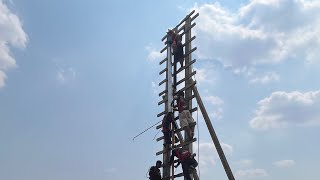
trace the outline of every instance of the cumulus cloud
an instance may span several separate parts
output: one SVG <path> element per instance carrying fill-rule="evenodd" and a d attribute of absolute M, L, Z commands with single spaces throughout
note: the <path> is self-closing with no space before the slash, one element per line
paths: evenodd
<path fill-rule="evenodd" d="M 148 53 L 147 58 L 148 61 L 159 61 L 159 62 L 165 58 L 166 56 L 166 51 L 162 53 L 160 53 L 160 51 L 155 48 L 154 48 L 152 44 L 151 44 L 147 46 L 146 45 L 145 49 Z"/>
<path fill-rule="evenodd" d="M 236 165 L 240 167 L 248 167 L 252 165 L 253 163 L 253 161 L 249 159 L 243 159 L 234 163 L 236 164 Z"/>
<path fill-rule="evenodd" d="M 5 86 L 5 80 L 7 77 L 5 72 L 9 70 L 16 67 L 16 61 L 12 55 L 10 49 L 11 47 L 20 48 L 24 48 L 26 47 L 27 39 L 27 35 L 22 28 L 22 24 L 19 18 L 14 14 L 11 11 L 5 4 L 2 0 L 0 0 L 0 88 L 4 86 Z"/>
<path fill-rule="evenodd" d="M 211 59 L 221 62 L 224 66 L 239 71 L 245 71 L 250 70 L 250 67 L 261 64 L 275 64 L 293 58 L 304 60 L 308 62 L 314 63 L 319 61 L 320 56 L 318 52 L 320 48 L 320 1 L 290 0 L 274 0 L 270 1 L 262 0 L 254 0 L 236 10 L 238 11 L 232 12 L 224 8 L 217 3 L 211 4 L 204 4 L 194 7 L 201 15 L 197 19 L 197 25 L 194 30 L 198 36 L 197 45 L 199 47 L 197 53 L 200 58 Z"/>
<path fill-rule="evenodd" d="M 76 78 L 76 70 L 75 72 L 74 68 L 70 67 L 66 68 L 62 68 L 60 67 L 57 72 L 57 80 L 61 83 L 66 83 L 72 81 Z"/>
<path fill-rule="evenodd" d="M 258 107 L 255 113 L 255 117 L 253 117 L 249 123 L 251 128 L 262 130 L 265 130 L 273 128 L 280 128 L 287 127 L 290 125 L 300 126 L 313 125 L 320 125 L 320 90 L 318 91 L 312 91 L 303 93 L 298 91 L 290 92 L 274 92 L 268 97 L 258 102 Z"/>
<path fill-rule="evenodd" d="M 219 158 L 215 147 L 213 143 L 201 143 L 199 144 L 200 154 L 200 161 L 199 163 L 201 168 L 207 169 L 211 167 L 216 164 L 216 162 Z M 221 143 L 222 148 L 225 154 L 225 155 L 229 155 L 233 153 L 233 147 L 230 145 L 225 143 Z M 194 147 L 194 152 L 196 152 L 198 151 L 197 146 Z"/>
<path fill-rule="evenodd" d="M 268 72 L 270 73 L 266 73 L 266 74 L 261 76 L 257 76 L 253 78 L 248 82 L 251 84 L 267 84 L 273 82 L 279 81 L 280 80 L 280 76 L 277 73 L 273 72 Z"/>
<path fill-rule="evenodd" d="M 204 101 L 208 102 L 213 106 L 213 110 L 209 115 L 216 119 L 220 119 L 222 118 L 223 110 L 224 101 L 219 97 L 215 96 L 205 96 L 204 99 Z"/>
<path fill-rule="evenodd" d="M 277 161 L 273 163 L 274 166 L 282 168 L 286 168 L 294 166 L 296 163 L 294 160 L 280 160 L 282 161 Z"/>
<path fill-rule="evenodd" d="M 246 169 L 244 170 L 237 170 L 235 174 L 236 177 L 240 179 L 249 179 L 253 178 L 264 177 L 268 176 L 268 172 L 267 174 L 266 170 L 262 169 Z"/>

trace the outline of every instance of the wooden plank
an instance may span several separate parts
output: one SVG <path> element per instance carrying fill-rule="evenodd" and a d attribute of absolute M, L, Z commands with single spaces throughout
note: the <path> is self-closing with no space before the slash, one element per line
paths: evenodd
<path fill-rule="evenodd" d="M 195 58 L 193 61 L 192 59 L 192 61 L 181 68 L 175 73 L 173 73 L 173 76 L 177 74 L 190 66 L 197 61 L 196 60 Z"/>
<path fill-rule="evenodd" d="M 164 83 L 167 82 L 167 79 L 165 79 L 159 83 L 159 87 L 160 86 Z"/>
<path fill-rule="evenodd" d="M 190 113 L 196 112 L 194 111 L 197 111 L 197 107 L 196 107 L 192 109 L 191 108 Z M 161 124 L 157 126 L 156 125 L 156 129 L 160 129 L 162 126 L 162 124 Z M 175 121 L 179 119 L 178 115 L 177 117 L 174 118 Z M 164 114 L 158 113 L 162 115 L 158 116 L 159 117 Z M 163 112 L 162 111 L 162 113 L 163 113 Z"/>
<path fill-rule="evenodd" d="M 162 112 L 157 115 L 157 117 L 159 117 L 165 114 L 166 114 L 166 110 Z"/>
<path fill-rule="evenodd" d="M 180 129 L 177 129 L 173 132 L 175 133 L 183 131 L 183 128 L 178 128 Z M 159 141 L 164 139 L 164 136 L 162 136 L 158 138 L 157 137 L 156 141 Z M 192 122 L 194 123 L 190 123 L 190 127 L 194 127 L 196 124 L 196 122 Z"/>
<path fill-rule="evenodd" d="M 177 92 L 173 94 L 176 95 L 177 95 L 179 91 L 184 91 L 188 89 L 193 87 L 196 83 L 197 82 L 192 80 L 192 82 L 186 86 L 177 91 L 175 91 Z"/>
<path fill-rule="evenodd" d="M 199 13 L 195 14 L 193 17 L 192 16 L 190 21 L 192 21 L 198 17 L 199 15 Z"/>
<path fill-rule="evenodd" d="M 167 93 L 167 89 L 165 89 L 165 90 L 159 93 L 159 97 L 160 96 L 164 94 Z"/>
<path fill-rule="evenodd" d="M 166 56 L 166 58 L 161 61 L 160 61 L 159 65 L 160 65 L 167 61 L 168 58 Z"/>
<path fill-rule="evenodd" d="M 162 98 L 164 99 L 159 102 L 158 101 L 158 105 L 160 105 L 168 101 L 167 100 L 166 98 Z M 196 96 L 192 95 L 190 98 L 186 98 L 186 101 L 188 101 L 194 98 Z"/>
<path fill-rule="evenodd" d="M 159 76 L 160 75 L 167 71 L 167 68 L 163 69 L 163 70 L 159 72 Z"/>
<path fill-rule="evenodd" d="M 235 180 L 231 169 L 226 158 L 222 148 L 220 144 L 217 136 L 211 122 L 209 117 L 198 91 L 196 86 L 193 86 L 193 91 L 196 97 L 197 102 L 199 106 L 204 119 L 210 134 L 213 142 L 215 146 L 219 156 L 224 168 L 229 180 Z"/>
<path fill-rule="evenodd" d="M 163 48 L 160 52 L 161 53 L 163 53 L 166 49 L 167 51 L 167 46 Z"/>
<path fill-rule="evenodd" d="M 196 27 L 196 23 L 193 23 L 189 28 L 185 29 L 185 30 L 182 34 L 181 32 L 181 36 L 182 36 L 192 29 L 195 25 Z"/>
<path fill-rule="evenodd" d="M 175 85 L 175 86 L 179 86 L 178 85 L 192 77 L 192 76 L 196 74 L 196 71 L 194 71 L 186 77 L 178 81 Z"/>
<path fill-rule="evenodd" d="M 156 155 L 160 155 L 169 151 L 179 148 L 183 146 L 185 146 L 198 140 L 195 138 L 194 138 L 190 141 L 184 142 L 184 143 L 173 146 L 173 148 L 168 148 L 168 150 L 163 150 L 156 153 Z"/>
<path fill-rule="evenodd" d="M 185 46 L 191 42 L 196 39 L 196 36 L 193 36 L 190 40 L 186 41 L 182 46 Z"/>
<path fill-rule="evenodd" d="M 165 99 L 161 100 L 159 103 L 158 101 L 158 105 L 162 105 L 160 104 L 167 102 L 167 99 Z"/>
<path fill-rule="evenodd" d="M 177 26 L 173 29 L 176 29 L 178 27 L 187 19 L 196 11 L 194 10 L 186 16 L 183 20 L 182 19 L 178 25 L 175 25 Z M 166 39 L 167 35 L 167 34 L 160 40 L 164 41 Z"/>

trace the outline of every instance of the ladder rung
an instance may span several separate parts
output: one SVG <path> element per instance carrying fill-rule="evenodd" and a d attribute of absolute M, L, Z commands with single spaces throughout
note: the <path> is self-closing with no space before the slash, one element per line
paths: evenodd
<path fill-rule="evenodd" d="M 163 115 L 166 114 L 166 111 L 164 111 L 160 113 L 156 116 L 159 117 Z"/>
<path fill-rule="evenodd" d="M 187 45 L 185 44 L 188 44 L 192 41 L 196 39 L 196 36 L 194 36 L 182 45 L 183 47 Z"/>
<path fill-rule="evenodd" d="M 185 34 L 195 26 L 196 26 L 196 23 L 195 22 L 193 23 L 192 24 L 189 28 L 184 30 L 184 31 L 181 35 L 181 36 Z"/>
<path fill-rule="evenodd" d="M 159 65 L 160 65 L 166 61 L 167 60 L 167 56 L 166 58 L 161 61 L 160 61 Z"/>
<path fill-rule="evenodd" d="M 183 128 L 178 128 L 180 129 L 177 129 L 173 132 L 177 133 L 183 131 Z M 194 127 L 196 124 L 196 122 L 192 122 L 194 123 L 190 123 L 190 127 Z M 163 136 L 158 138 L 155 140 L 159 141 L 165 138 L 163 137 L 165 136 Z"/>
<path fill-rule="evenodd" d="M 178 27 L 185 21 L 190 17 L 191 17 L 191 15 L 196 11 L 194 10 L 184 18 L 174 29 L 176 29 Z M 162 39 L 163 42 L 167 36 L 167 33 Z M 193 19 L 193 18 L 192 17 L 192 19 Z"/>
<path fill-rule="evenodd" d="M 164 70 L 163 68 L 163 70 L 159 72 L 159 76 L 160 75 L 168 70 L 167 69 L 166 67 Z"/>
<path fill-rule="evenodd" d="M 172 148 L 169 148 L 169 151 L 172 150 L 176 149 L 183 146 L 187 145 L 196 141 L 198 140 L 195 138 L 194 138 L 190 141 L 184 142 L 181 144 L 176 145 Z M 156 155 L 158 155 L 168 152 L 165 150 L 164 150 L 157 152 Z"/>
<path fill-rule="evenodd" d="M 192 60 L 192 61 L 181 68 L 175 73 L 173 73 L 173 76 L 177 74 L 185 69 L 191 65 L 196 62 L 196 59 Z"/>
<path fill-rule="evenodd" d="M 181 89 L 177 91 L 176 92 L 174 95 L 177 95 L 179 91 L 185 91 L 185 90 L 193 87 L 196 83 L 196 81 L 194 81 L 191 83 L 187 86 L 186 86 Z"/>
<path fill-rule="evenodd" d="M 186 77 L 178 81 L 175 85 L 176 86 L 187 80 L 192 77 L 192 76 L 196 74 L 196 71 L 194 71 L 191 73 Z"/>
<path fill-rule="evenodd" d="M 162 80 L 159 84 L 160 87 L 163 83 L 167 82 L 167 79 Z"/>
<path fill-rule="evenodd" d="M 197 111 L 197 107 L 196 107 L 192 109 L 191 108 L 190 113 L 192 113 L 196 111 Z M 161 124 L 157 126 L 156 129 L 160 129 L 162 126 L 162 124 Z M 177 117 L 175 117 L 174 121 L 175 119 L 175 121 L 179 119 L 178 115 Z M 162 115 L 158 116 L 156 117 L 159 117 L 164 114 L 159 113 Z M 194 97 L 194 96 L 195 95 L 191 96 Z M 164 110 L 164 112 L 165 112 L 165 111 Z M 163 113 L 163 112 L 162 111 L 162 113 Z M 159 115 L 159 114 L 158 113 L 158 115 Z"/>
<path fill-rule="evenodd" d="M 160 104 L 167 102 L 167 99 L 165 99 L 161 100 L 159 103 L 158 101 L 158 105 L 162 105 Z"/>
<path fill-rule="evenodd" d="M 165 89 L 165 90 L 159 93 L 159 96 L 161 96 L 166 93 L 167 93 L 167 89 Z"/>

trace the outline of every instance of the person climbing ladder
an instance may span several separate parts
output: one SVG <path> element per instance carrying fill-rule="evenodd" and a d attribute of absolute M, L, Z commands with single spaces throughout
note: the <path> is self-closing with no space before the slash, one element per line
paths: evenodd
<path fill-rule="evenodd" d="M 194 170 L 198 165 L 198 163 L 194 158 L 194 156 L 195 154 L 192 155 L 188 150 L 184 150 L 181 148 L 177 148 L 179 149 L 172 150 L 172 154 L 170 158 L 169 164 L 172 165 L 174 161 L 174 157 L 177 157 L 178 159 L 178 163 L 179 164 L 175 165 L 175 169 L 176 168 L 181 164 L 182 164 L 182 168 L 184 176 L 186 180 L 191 180 L 190 174 L 190 170 Z"/>
<path fill-rule="evenodd" d="M 183 91 L 179 91 L 177 96 L 173 99 L 177 101 L 176 105 L 174 105 L 174 100 L 172 103 L 174 110 L 178 110 L 179 112 L 179 120 L 181 128 L 183 128 L 187 134 L 189 139 L 186 140 L 192 140 L 192 139 L 194 135 L 194 128 L 191 128 L 191 123 L 194 123 L 194 120 L 189 110 L 184 97 L 184 93 Z"/>

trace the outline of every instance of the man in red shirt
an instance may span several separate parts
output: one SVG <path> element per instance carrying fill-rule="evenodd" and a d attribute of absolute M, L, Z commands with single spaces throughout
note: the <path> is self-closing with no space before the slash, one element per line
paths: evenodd
<path fill-rule="evenodd" d="M 190 170 L 194 170 L 196 166 L 197 168 L 198 163 L 194 158 L 194 157 L 189 151 L 185 150 L 181 149 L 183 148 L 177 148 L 179 149 L 172 150 L 172 154 L 170 158 L 169 164 L 172 164 L 174 160 L 174 156 L 176 156 L 178 159 L 178 164 L 174 167 L 177 168 L 180 164 L 180 163 L 182 164 L 182 168 L 184 176 L 186 180 L 191 180 L 190 174 Z"/>

